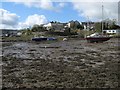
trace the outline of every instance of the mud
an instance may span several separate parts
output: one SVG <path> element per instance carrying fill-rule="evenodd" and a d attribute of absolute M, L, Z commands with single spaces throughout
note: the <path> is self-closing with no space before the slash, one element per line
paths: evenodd
<path fill-rule="evenodd" d="M 58 41 L 49 43 L 43 42 L 3 42 L 3 44 L 8 43 L 2 47 L 2 72 L 3 88 L 44 88 L 42 87 L 51 88 L 117 88 L 119 83 L 118 84 L 119 80 L 118 77 L 120 73 L 118 69 L 119 63 L 120 63 L 119 58 L 119 42 L 117 38 L 113 38 L 108 41 L 103 43 L 87 43 L 86 40 L 73 39 L 66 41 Z"/>

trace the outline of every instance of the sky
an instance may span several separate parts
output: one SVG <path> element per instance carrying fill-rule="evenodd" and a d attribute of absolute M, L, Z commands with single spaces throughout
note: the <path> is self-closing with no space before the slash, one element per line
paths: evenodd
<path fill-rule="evenodd" d="M 70 21 L 72 20 L 76 20 L 80 22 L 95 21 L 101 21 L 102 19 L 102 5 L 104 6 L 103 11 L 104 12 L 103 17 L 105 19 L 109 18 L 110 19 L 116 19 L 117 23 L 118 21 L 118 1 L 120 0 L 102 0 L 104 1 L 98 0 L 84 0 L 84 3 L 83 0 L 4 0 L 0 2 L 0 28 L 3 29 L 19 29 L 31 27 L 35 24 L 41 25 L 39 24 L 45 24 L 51 21 L 65 22 L 65 23 Z"/>

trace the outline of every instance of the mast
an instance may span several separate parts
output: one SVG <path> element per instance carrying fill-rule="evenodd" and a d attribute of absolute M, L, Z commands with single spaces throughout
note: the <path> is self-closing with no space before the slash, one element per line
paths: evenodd
<path fill-rule="evenodd" d="M 87 15 L 88 20 L 87 25 L 87 29 L 89 32 L 89 17 Z"/>
<path fill-rule="evenodd" d="M 104 17 L 103 10 L 104 7 L 102 3 L 102 31 L 101 29 L 103 35 L 103 28 L 104 30 L 103 22 L 104 24 L 103 17 Z"/>

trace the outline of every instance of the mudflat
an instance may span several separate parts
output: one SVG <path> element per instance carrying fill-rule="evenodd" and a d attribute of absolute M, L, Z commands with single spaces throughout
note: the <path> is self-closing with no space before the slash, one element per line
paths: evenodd
<path fill-rule="evenodd" d="M 67 41 L 59 41 L 47 43 L 45 42 L 3 42 L 2 53 L 1 58 L 2 56 L 2 87 L 7 89 L 22 88 L 117 88 L 119 80 L 118 77 L 120 73 L 119 66 L 120 61 L 119 58 L 119 52 L 120 48 L 118 39 L 116 38 L 111 38 L 109 41 L 101 43 L 87 43 L 86 40 L 75 39 L 71 39 Z"/>

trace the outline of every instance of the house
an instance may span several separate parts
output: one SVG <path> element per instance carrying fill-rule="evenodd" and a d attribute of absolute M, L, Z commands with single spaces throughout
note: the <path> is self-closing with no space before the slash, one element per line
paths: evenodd
<path fill-rule="evenodd" d="M 16 36 L 18 32 L 18 30 L 6 29 L 0 29 L 0 33 L 1 31 L 0 36 Z"/>
<path fill-rule="evenodd" d="M 50 30 L 52 28 L 52 24 L 50 23 L 48 23 L 42 26 L 44 27 L 48 30 Z"/>
<path fill-rule="evenodd" d="M 88 21 L 90 22 L 82 22 L 83 27 L 84 25 L 84 30 L 94 30 L 95 28 L 95 22 Z"/>
<path fill-rule="evenodd" d="M 51 22 L 42 26 L 44 27 L 48 30 L 61 31 L 64 29 L 64 23 L 56 22 Z"/>
<path fill-rule="evenodd" d="M 112 34 L 120 34 L 120 29 L 114 29 L 110 30 L 103 30 L 103 33 Z"/>
<path fill-rule="evenodd" d="M 17 36 L 21 36 L 22 34 L 22 32 L 18 32 L 17 35 Z"/>

